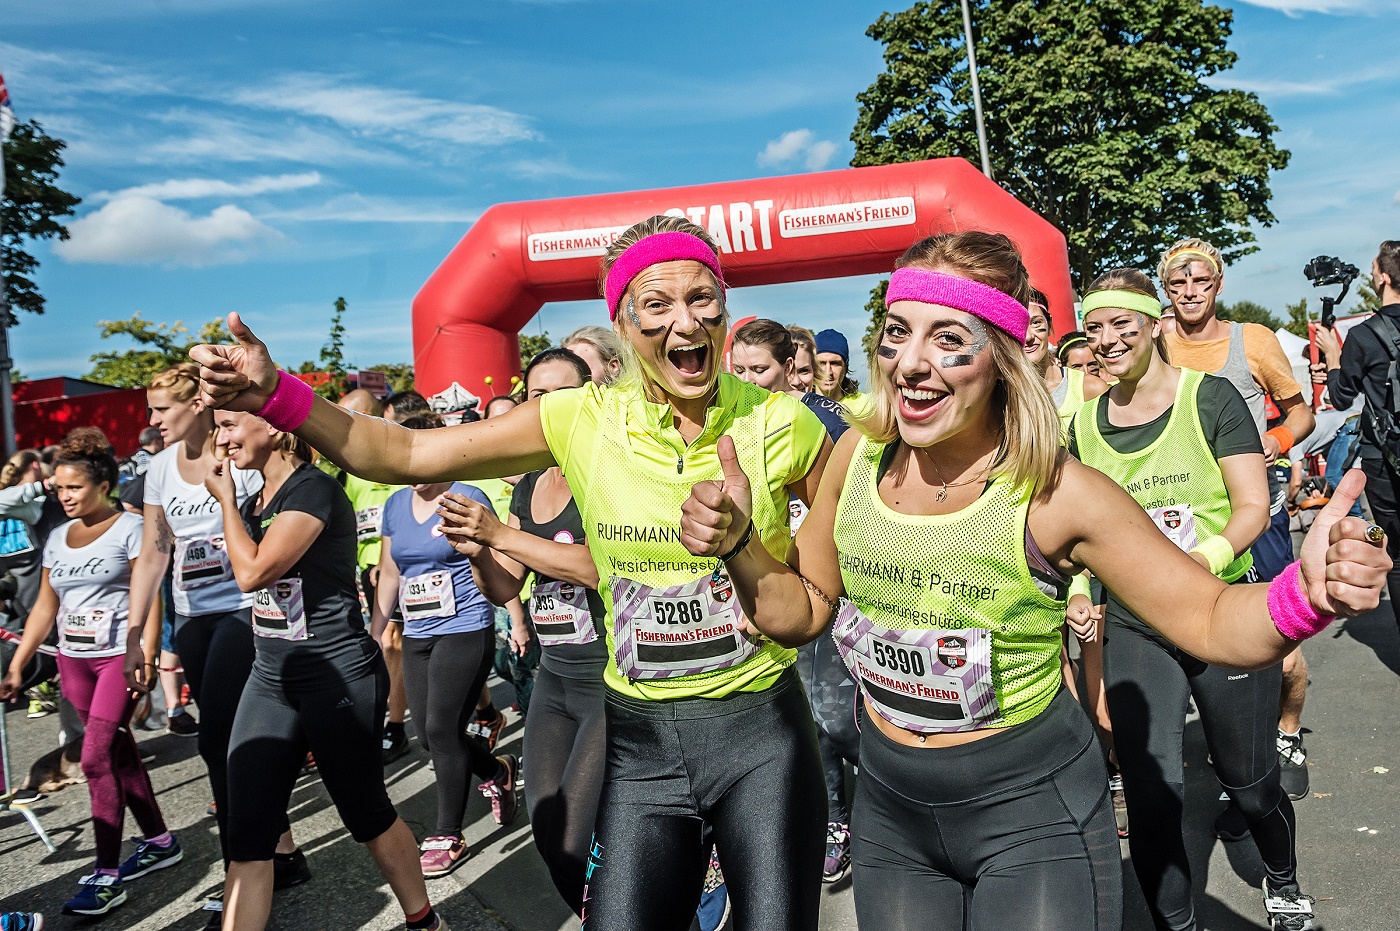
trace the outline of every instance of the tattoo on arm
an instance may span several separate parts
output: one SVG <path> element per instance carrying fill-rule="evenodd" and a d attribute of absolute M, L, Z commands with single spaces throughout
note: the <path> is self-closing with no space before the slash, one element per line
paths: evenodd
<path fill-rule="evenodd" d="M 164 555 L 170 554 L 173 548 L 173 532 L 168 523 L 162 514 L 158 519 L 157 524 L 156 547 L 158 552 Z"/>

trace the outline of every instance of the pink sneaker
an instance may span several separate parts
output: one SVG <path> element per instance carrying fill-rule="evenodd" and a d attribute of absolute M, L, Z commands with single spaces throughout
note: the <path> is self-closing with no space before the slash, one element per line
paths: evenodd
<path fill-rule="evenodd" d="M 433 836 L 425 839 L 421 846 L 420 865 L 423 875 L 429 879 L 447 875 L 469 856 L 463 838 L 452 836 Z"/>
<path fill-rule="evenodd" d="M 506 771 L 495 780 L 480 783 L 479 790 L 491 801 L 493 818 L 497 824 L 504 825 L 510 823 L 516 815 L 518 806 L 517 791 L 515 786 L 518 769 L 517 757 L 508 754 L 497 758 Z"/>

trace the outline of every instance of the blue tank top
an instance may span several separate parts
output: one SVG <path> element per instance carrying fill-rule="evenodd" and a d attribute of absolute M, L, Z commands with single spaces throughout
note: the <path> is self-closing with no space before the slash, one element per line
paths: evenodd
<path fill-rule="evenodd" d="M 421 523 L 412 514 L 413 489 L 405 487 L 389 497 L 382 513 L 381 536 L 390 540 L 390 555 L 400 574 L 399 605 L 404 617 L 404 637 L 421 638 L 474 631 L 493 627 L 494 609 L 476 586 L 469 559 L 455 550 L 438 530 L 440 520 L 435 513 Z M 450 490 L 466 496 L 490 508 L 491 500 L 477 487 L 454 482 Z"/>

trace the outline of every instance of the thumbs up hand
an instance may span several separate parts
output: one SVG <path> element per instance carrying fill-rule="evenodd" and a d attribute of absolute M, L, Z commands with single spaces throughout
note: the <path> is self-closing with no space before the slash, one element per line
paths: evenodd
<path fill-rule="evenodd" d="M 237 341 L 235 345 L 198 345 L 190 348 L 190 358 L 200 366 L 200 391 L 202 400 L 210 407 L 251 412 L 259 412 L 277 387 L 279 375 L 266 346 L 241 320 L 238 313 L 230 313 L 228 319 L 228 329 Z"/>
<path fill-rule="evenodd" d="M 724 475 L 723 481 L 705 481 L 694 484 L 690 497 L 682 506 L 681 541 L 693 556 L 716 557 L 728 553 L 738 544 L 750 525 L 752 512 L 752 493 L 749 481 L 739 464 L 732 438 L 723 435 L 717 442 L 717 452 Z"/>
<path fill-rule="evenodd" d="M 1300 556 L 1300 570 L 1303 587 L 1314 609 L 1324 615 L 1353 616 L 1373 609 L 1378 605 L 1392 562 L 1382 541 L 1378 544 L 1368 538 L 1369 525 L 1362 519 L 1346 515 L 1365 487 L 1365 476 L 1359 469 L 1351 469 L 1342 479 L 1327 505 L 1319 513 L 1302 545 Z"/>

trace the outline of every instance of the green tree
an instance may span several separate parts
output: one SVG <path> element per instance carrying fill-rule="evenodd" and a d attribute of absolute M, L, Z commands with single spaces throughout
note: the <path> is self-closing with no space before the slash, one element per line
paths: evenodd
<path fill-rule="evenodd" d="M 1373 313 L 1379 310 L 1382 305 L 1381 300 L 1373 287 L 1368 274 L 1363 274 L 1354 295 L 1357 302 L 1350 312 L 1356 314 Z"/>
<path fill-rule="evenodd" d="M 889 280 L 881 280 L 872 290 L 865 309 L 871 321 L 862 338 L 862 346 L 867 356 L 871 355 L 878 344 L 886 313 L 885 298 L 888 288 Z"/>
<path fill-rule="evenodd" d="M 81 200 L 56 186 L 59 170 L 65 164 L 60 154 L 67 144 L 46 134 L 39 123 L 31 121 L 16 124 L 8 141 L 4 143 L 5 181 L 0 203 L 0 262 L 4 270 L 4 287 L 10 308 L 38 314 L 44 311 L 45 300 L 32 277 L 40 263 L 24 246 L 31 240 L 67 240 L 70 234 L 61 219 L 71 215 Z M 18 321 L 11 312 L 7 324 L 12 325 Z"/>
<path fill-rule="evenodd" d="M 1116 266 L 1153 267 L 1159 250 L 1181 236 L 1200 236 L 1214 242 L 1230 261 L 1255 250 L 1250 224 L 1271 225 L 1269 173 L 1286 167 L 1290 154 L 1274 143 L 1275 124 L 1255 94 L 1207 85 L 1233 66 L 1237 56 L 1226 48 L 1233 18 L 1230 10 L 1186 0 L 971 0 L 979 72 L 993 172 L 1000 184 L 1066 233 L 1074 283 L 1082 289 L 1099 271 Z M 885 71 L 859 96 L 852 165 L 872 165 L 953 156 L 980 163 L 959 0 L 928 0 L 902 12 L 882 14 L 866 33 L 884 45 Z"/>
<path fill-rule="evenodd" d="M 366 367 L 370 370 L 382 372 L 386 378 L 387 385 L 391 393 L 396 393 L 414 389 L 414 367 L 408 363 L 384 363 Z"/>
<path fill-rule="evenodd" d="M 298 373 L 325 372 L 328 377 L 325 381 L 315 385 L 314 390 L 318 396 L 336 401 L 349 390 L 348 372 L 343 350 L 345 329 L 343 318 L 348 306 L 343 296 L 334 300 L 329 334 L 319 353 L 319 362 L 306 361 L 299 366 Z"/>
<path fill-rule="evenodd" d="M 100 321 L 97 325 L 103 339 L 121 336 L 131 339 L 140 348 L 97 352 L 90 357 L 93 367 L 84 378 L 95 382 L 125 388 L 145 386 L 156 373 L 188 360 L 188 351 L 192 346 L 203 343 L 229 343 L 233 341 L 221 316 L 202 325 L 197 336 L 191 337 L 186 327 L 179 321 L 168 325 L 147 320 L 137 311 L 130 319 L 117 321 Z"/>
<path fill-rule="evenodd" d="M 1217 306 L 1217 315 L 1221 320 L 1256 323 L 1267 327 L 1271 330 L 1276 330 L 1285 325 L 1266 308 L 1256 302 L 1245 300 L 1229 304 L 1222 304 Z"/>
<path fill-rule="evenodd" d="M 518 338 L 520 355 L 523 362 L 527 363 L 538 353 L 554 347 L 548 332 L 542 332 L 536 335 L 521 333 Z"/>
<path fill-rule="evenodd" d="M 1307 308 L 1307 298 L 1302 298 L 1298 302 L 1285 306 L 1290 320 L 1284 327 L 1289 332 L 1306 340 L 1309 336 L 1308 327 L 1311 318 Z"/>

